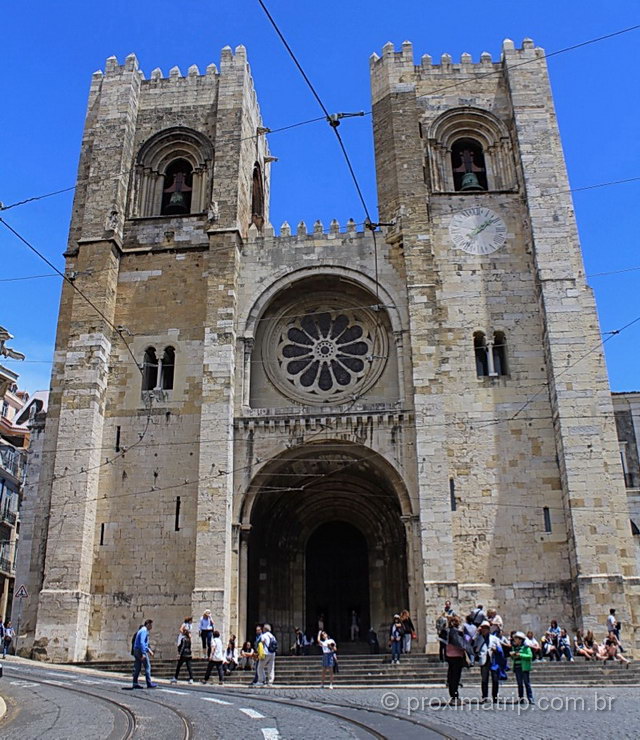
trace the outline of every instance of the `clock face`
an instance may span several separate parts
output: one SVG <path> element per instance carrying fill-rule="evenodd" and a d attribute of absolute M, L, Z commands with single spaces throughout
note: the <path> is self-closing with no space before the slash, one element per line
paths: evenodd
<path fill-rule="evenodd" d="M 502 247 L 506 240 L 507 231 L 504 221 L 493 211 L 485 207 L 475 206 L 466 209 L 454 215 L 449 223 L 449 233 L 455 247 L 471 254 L 480 255 L 486 255 L 494 252 Z"/>

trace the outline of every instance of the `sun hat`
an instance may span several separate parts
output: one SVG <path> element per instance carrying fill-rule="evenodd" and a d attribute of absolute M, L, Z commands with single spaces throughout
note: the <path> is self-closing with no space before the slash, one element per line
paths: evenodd
<path fill-rule="evenodd" d="M 480 628 L 487 627 L 491 628 L 491 624 L 486 620 L 480 624 Z"/>
<path fill-rule="evenodd" d="M 517 631 L 514 635 L 514 637 L 517 637 L 524 641 L 525 639 L 526 641 L 526 635 L 521 631 Z"/>

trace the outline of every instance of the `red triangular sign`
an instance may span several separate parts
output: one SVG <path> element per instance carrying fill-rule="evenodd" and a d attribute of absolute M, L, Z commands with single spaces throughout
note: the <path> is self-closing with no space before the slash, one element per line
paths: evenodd
<path fill-rule="evenodd" d="M 28 592 L 24 584 L 19 586 L 18 590 L 14 593 L 14 598 L 28 598 Z"/>

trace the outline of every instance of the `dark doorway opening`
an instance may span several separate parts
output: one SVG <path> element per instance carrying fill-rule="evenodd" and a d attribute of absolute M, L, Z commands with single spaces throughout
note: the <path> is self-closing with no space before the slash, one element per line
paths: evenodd
<path fill-rule="evenodd" d="M 334 521 L 319 526 L 310 537 L 306 545 L 305 566 L 306 617 L 308 634 L 316 636 L 318 629 L 318 620 L 322 614 L 325 628 L 338 643 L 350 640 L 351 636 L 352 611 L 357 613 L 359 625 L 359 640 L 365 639 L 370 625 L 369 581 L 369 561 L 367 541 L 358 528 L 346 522 Z"/>

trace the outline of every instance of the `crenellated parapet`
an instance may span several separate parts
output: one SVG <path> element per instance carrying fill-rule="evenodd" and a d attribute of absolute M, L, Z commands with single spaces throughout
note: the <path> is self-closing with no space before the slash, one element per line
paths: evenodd
<path fill-rule="evenodd" d="M 150 82 L 162 80 L 166 81 L 189 80 L 196 78 L 210 78 L 220 74 L 224 74 L 239 69 L 243 69 L 248 65 L 246 49 L 243 45 L 239 45 L 234 50 L 228 45 L 221 50 L 220 71 L 213 61 L 206 68 L 205 73 L 201 75 L 198 65 L 192 64 L 184 75 L 177 65 L 170 68 L 168 76 L 164 75 L 162 70 L 158 67 L 152 70 L 148 80 L 146 80 L 144 73 L 140 68 L 137 56 L 133 53 L 128 55 L 121 66 L 116 56 L 111 56 L 106 59 L 104 70 L 98 70 L 93 74 L 97 77 L 119 76 L 123 71 L 130 72 L 137 72 L 140 79 Z"/>
<path fill-rule="evenodd" d="M 488 76 L 500 71 L 513 60 L 524 60 L 544 57 L 544 49 L 536 47 L 532 39 L 525 37 L 520 48 L 516 48 L 514 43 L 510 38 L 503 41 L 500 58 L 494 60 L 490 52 L 485 51 L 481 53 L 478 60 L 474 61 L 473 56 L 467 52 L 462 53 L 456 62 L 450 53 L 442 53 L 438 62 L 429 54 L 423 54 L 418 65 L 415 61 L 412 42 L 406 41 L 402 43 L 400 50 L 396 50 L 393 43 L 389 42 L 383 46 L 381 56 L 374 52 L 370 58 L 372 85 L 374 101 L 381 98 L 391 87 L 400 85 L 402 89 L 418 83 L 422 80 L 437 80 L 446 78 L 463 79 L 467 76 L 477 77 Z"/>
<path fill-rule="evenodd" d="M 264 246 L 286 241 L 287 246 L 295 246 L 295 242 L 299 242 L 301 246 L 320 241 L 334 241 L 338 239 L 372 239 L 370 230 L 358 230 L 358 225 L 352 218 L 342 225 L 334 218 L 326 228 L 321 220 L 316 220 L 310 228 L 303 220 L 299 221 L 293 234 L 291 226 L 287 220 L 281 224 L 279 235 L 276 235 L 275 230 L 272 224 L 266 223 L 259 231 L 254 224 L 249 228 L 247 241 L 250 245 L 260 241 Z"/>

